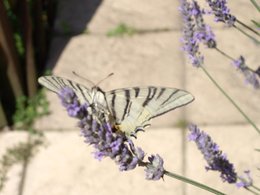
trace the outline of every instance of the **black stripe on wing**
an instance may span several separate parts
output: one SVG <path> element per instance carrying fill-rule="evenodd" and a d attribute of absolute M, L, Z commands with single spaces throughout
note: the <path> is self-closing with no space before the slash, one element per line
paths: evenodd
<path fill-rule="evenodd" d="M 161 89 L 157 97 L 155 98 L 158 99 L 162 96 L 166 89 L 167 88 L 161 88 Z"/>
<path fill-rule="evenodd" d="M 172 92 L 168 98 L 162 103 L 161 104 L 162 106 L 170 100 L 179 90 L 177 88 L 176 91 Z"/>
<path fill-rule="evenodd" d="M 131 100 L 130 102 L 130 90 L 126 89 L 125 92 L 125 96 L 126 104 L 124 110 L 124 112 L 122 116 L 121 120 L 124 120 L 125 117 L 129 108 L 128 108 L 130 104 Z"/>
<path fill-rule="evenodd" d="M 41 84 L 50 90 L 56 93 L 59 93 L 60 90 L 66 86 L 72 88 L 78 97 L 84 101 L 90 103 L 91 99 L 90 90 L 85 87 L 84 86 L 70 80 L 65 78 L 54 76 L 44 76 L 39 78 L 39 83 Z"/>
<path fill-rule="evenodd" d="M 140 89 L 139 87 L 135 87 L 133 88 L 135 92 L 135 97 L 136 99 L 139 95 Z"/>
<path fill-rule="evenodd" d="M 155 87 L 148 87 L 148 93 L 146 98 L 142 105 L 144 107 L 146 107 L 151 100 L 153 100 L 154 97 L 157 91 L 157 88 Z"/>
<path fill-rule="evenodd" d="M 162 103 L 160 109 L 164 110 L 163 109 L 164 105 L 165 107 L 173 102 L 178 101 L 178 99 L 183 98 L 186 96 L 187 100 L 182 100 L 182 103 L 181 104 L 177 106 L 177 105 L 173 107 L 168 108 L 170 109 L 165 109 L 165 111 L 161 112 L 160 113 L 158 108 L 158 113 L 150 118 L 149 119 L 149 120 L 156 117 L 164 114 L 178 108 L 186 105 L 192 102 L 193 100 L 194 102 L 194 98 L 190 93 L 186 92 L 188 93 L 184 93 L 183 95 L 176 98 L 170 101 L 169 102 L 170 98 L 167 98 L 167 102 L 166 100 L 163 104 Z M 177 93 L 175 92 L 174 94 L 174 91 L 169 97 L 171 96 L 171 99 L 173 95 Z M 177 90 L 182 92 L 184 91 L 181 90 Z"/>
<path fill-rule="evenodd" d="M 115 93 L 111 93 L 112 95 L 111 108 L 112 114 L 115 119 L 116 119 L 116 112 L 115 108 L 116 94 Z"/>
<path fill-rule="evenodd" d="M 48 76 L 50 77 L 40 77 L 38 81 L 39 81 L 40 84 L 52 91 L 56 93 L 59 91 L 60 87 L 60 86 L 59 82 L 54 79 L 55 78 Z"/>

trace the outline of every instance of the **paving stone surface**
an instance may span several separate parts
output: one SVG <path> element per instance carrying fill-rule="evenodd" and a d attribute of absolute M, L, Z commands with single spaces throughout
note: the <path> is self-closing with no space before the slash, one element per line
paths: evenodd
<path fill-rule="evenodd" d="M 260 157 L 258 152 L 255 151 L 255 149 L 260 147 L 260 141 L 259 134 L 257 134 L 251 126 L 245 125 L 234 125 L 232 126 L 201 126 L 200 128 L 209 134 L 214 141 L 219 145 L 220 149 L 224 152 L 231 163 L 233 163 L 237 173 L 240 175 L 246 170 L 250 170 L 253 179 L 255 184 L 258 185 L 260 181 L 259 178 L 259 172 L 257 169 L 259 166 Z M 219 173 L 205 170 L 206 163 L 202 155 L 199 150 L 198 151 L 194 142 L 187 143 L 187 167 L 186 169 L 188 177 L 197 181 L 203 183 L 221 191 L 229 195 L 245 195 L 250 193 L 243 189 L 239 189 L 235 186 L 227 183 L 223 183 L 219 176 Z M 194 194 L 207 195 L 208 193 L 200 189 L 195 188 L 192 186 L 187 186 L 187 194 Z"/>
<path fill-rule="evenodd" d="M 23 169 L 21 164 L 14 164 L 10 169 L 8 172 L 7 177 L 7 179 L 3 188 L 1 192 L 0 191 L 0 195 L 18 195 L 19 187 L 21 178 L 21 174 Z M 15 131 L 17 132 L 1 132 L 0 137 L 0 156 L 1 160 L 4 154 L 5 155 L 6 154 L 6 150 L 15 146 L 22 142 L 26 142 L 27 140 L 27 134 L 24 132 L 19 132 Z M 2 171 L 2 164 L 0 164 L 1 169 Z"/>
<path fill-rule="evenodd" d="M 83 137 L 80 137 L 78 133 L 74 132 L 66 132 L 62 133 L 56 132 L 50 132 L 46 134 L 48 145 L 46 148 L 42 148 L 41 150 L 29 165 L 24 191 L 24 195 L 42 195 L 46 194 L 53 195 L 64 194 L 68 195 L 87 194 L 137 194 L 170 194 L 175 193 L 180 195 L 182 183 L 165 177 L 165 181 L 145 181 L 143 168 L 138 168 L 128 172 L 119 172 L 118 167 L 109 159 L 104 159 L 100 162 L 93 158 L 92 148 L 83 142 Z M 179 139 L 181 132 L 176 129 L 162 129 L 160 130 L 151 130 L 138 137 L 138 146 L 142 147 L 148 154 L 154 154 L 158 153 L 165 159 L 165 166 L 169 169 L 181 174 L 181 158 L 177 155 L 182 153 L 181 140 Z"/>
<path fill-rule="evenodd" d="M 259 147 L 259 136 L 251 126 L 247 125 L 245 120 L 214 86 L 200 69 L 193 68 L 184 57 L 180 44 L 181 32 L 181 19 L 178 9 L 179 1 L 166 0 L 162 1 L 154 0 L 94 0 L 63 0 L 59 2 L 57 16 L 54 27 L 54 34 L 48 58 L 47 67 L 52 68 L 55 75 L 62 76 L 91 87 L 88 82 L 72 74 L 72 70 L 96 83 L 114 71 L 114 76 L 103 82 L 100 86 L 105 91 L 124 87 L 152 85 L 174 87 L 188 90 L 197 98 L 192 104 L 162 116 L 152 122 L 152 127 L 144 133 L 140 133 L 136 142 L 141 147 L 149 154 L 159 154 L 164 158 L 166 169 L 203 183 L 230 195 L 251 194 L 242 189 L 237 190 L 235 186 L 223 183 L 220 179 L 218 174 L 204 169 L 205 163 L 202 156 L 193 143 L 187 143 L 183 130 L 171 128 L 183 119 L 202 125 L 201 128 L 209 133 L 235 166 L 238 173 L 250 169 L 256 184 L 259 184 L 259 154 L 253 150 Z M 142 168 L 127 172 L 119 172 L 117 166 L 109 159 L 105 159 L 100 162 L 93 158 L 92 149 L 83 142 L 83 138 L 79 136 L 79 130 L 76 126 L 77 121 L 68 117 L 56 94 L 46 92 L 50 105 L 51 115 L 44 117 L 37 121 L 35 127 L 43 131 L 46 135 L 48 144 L 40 150 L 28 165 L 23 195 L 42 195 L 115 194 L 148 194 L 205 195 L 210 193 L 167 177 L 162 181 L 153 182 L 144 180 L 144 172 Z M 201 51 L 205 56 L 205 65 L 207 69 L 228 94 L 233 98 L 250 117 L 260 125 L 259 113 L 260 109 L 259 105 L 260 93 L 245 85 L 243 76 L 235 70 L 231 63 L 213 50 L 209 50 L 202 47 Z M 205 19 L 213 28 L 216 34 L 218 47 L 233 57 L 237 57 L 241 54 L 245 56 L 247 64 L 252 68 L 259 66 L 259 47 L 235 29 L 227 29 L 223 24 L 212 22 L 212 17 Z M 232 13 L 242 21 L 249 23 L 250 19 L 256 19 L 258 14 L 248 0 L 227 1 Z M 9 179 L 1 195 L 18 195 L 18 191 L 22 167 L 18 165 L 13 167 L 9 173 Z M 106 33 L 121 23 L 124 23 L 134 28 L 148 30 L 146 33 L 120 37 L 107 37 Z M 0 154 L 3 154 L 6 148 L 26 138 L 25 134 L 18 132 L 0 133 Z"/>

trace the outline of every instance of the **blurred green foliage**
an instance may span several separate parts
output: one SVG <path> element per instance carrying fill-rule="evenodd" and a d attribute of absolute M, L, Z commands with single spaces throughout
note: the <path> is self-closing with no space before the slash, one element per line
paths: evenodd
<path fill-rule="evenodd" d="M 107 36 L 110 37 L 118 37 L 126 35 L 131 36 L 135 34 L 136 32 L 136 30 L 132 27 L 130 27 L 123 23 L 120 23 L 118 26 L 111 30 L 107 32 Z"/>
<path fill-rule="evenodd" d="M 15 129 L 20 129 L 27 130 L 29 139 L 23 142 L 21 142 L 14 146 L 6 150 L 5 154 L 1 157 L 0 162 L 0 191 L 3 189 L 4 185 L 7 180 L 7 174 L 9 170 L 14 164 L 21 163 L 27 163 L 35 153 L 39 147 L 44 143 L 44 134 L 34 129 L 33 125 L 36 119 L 40 117 L 49 113 L 49 104 L 47 100 L 45 95 L 44 90 L 39 90 L 37 94 L 32 98 L 28 98 L 24 96 L 17 99 L 16 104 L 16 111 L 13 117 L 14 125 Z"/>
<path fill-rule="evenodd" d="M 22 96 L 16 100 L 16 111 L 13 117 L 14 125 L 15 129 L 27 129 L 31 127 L 36 119 L 40 117 L 49 113 L 49 104 L 46 98 L 46 96 L 42 88 L 33 98 L 28 98 L 24 96 Z"/>
<path fill-rule="evenodd" d="M 25 54 L 25 48 L 24 44 L 22 40 L 21 24 L 19 22 L 18 17 L 14 12 L 14 11 L 11 6 L 9 0 L 4 0 L 3 2 L 6 9 L 7 15 L 10 21 L 11 27 L 12 27 L 15 44 L 18 54 L 20 58 L 23 58 Z"/>

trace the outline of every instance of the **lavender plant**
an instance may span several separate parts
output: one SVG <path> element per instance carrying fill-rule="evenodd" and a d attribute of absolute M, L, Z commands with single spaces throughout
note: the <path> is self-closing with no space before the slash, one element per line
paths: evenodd
<path fill-rule="evenodd" d="M 145 161 L 145 153 L 140 147 L 136 147 L 130 137 L 126 136 L 124 132 L 118 131 L 108 119 L 105 113 L 96 113 L 101 111 L 96 110 L 92 105 L 88 105 L 87 103 L 81 104 L 78 98 L 75 93 L 72 89 L 68 87 L 63 87 L 59 92 L 59 96 L 61 100 L 62 105 L 66 108 L 69 116 L 79 119 L 78 127 L 81 129 L 81 133 L 84 138 L 86 143 L 93 146 L 95 150 L 94 155 L 96 159 L 100 160 L 103 158 L 108 157 L 112 159 L 119 167 L 119 171 L 126 171 L 134 169 L 138 166 L 145 167 L 145 174 L 147 180 L 158 180 L 162 178 L 166 175 L 173 178 L 181 180 L 206 190 L 215 194 L 224 194 L 216 190 L 200 183 L 178 175 L 165 170 L 163 166 L 164 162 L 159 154 L 149 156 L 147 161 Z"/>
<path fill-rule="evenodd" d="M 203 18 L 206 12 L 204 9 L 201 9 L 197 1 L 193 0 L 181 0 L 180 10 L 183 17 L 183 38 L 182 40 L 183 44 L 183 48 L 191 62 L 195 67 L 201 68 L 204 72 L 214 84 L 233 105 L 243 116 L 254 128 L 260 135 L 260 130 L 255 124 L 244 112 L 227 93 L 223 90 L 209 73 L 204 66 L 204 57 L 199 50 L 200 44 L 204 44 L 209 48 L 214 49 L 218 52 L 232 61 L 232 63 L 237 65 L 236 67 L 242 72 L 246 79 L 247 83 L 251 84 L 256 89 L 260 89 L 258 74 L 258 70 L 253 70 L 246 65 L 244 60 L 240 62 L 240 65 L 238 65 L 239 61 L 227 54 L 223 51 L 217 47 L 216 38 L 209 25 L 205 24 L 204 20 Z M 213 12 L 217 18 L 216 21 L 222 21 L 226 22 L 231 25 L 231 20 L 237 21 L 230 13 L 229 9 L 226 6 L 226 1 L 222 0 L 219 1 L 215 0 L 213 1 L 209 1 Z"/>
<path fill-rule="evenodd" d="M 201 130 L 196 126 L 198 125 L 190 124 L 189 127 L 190 134 L 188 135 L 188 139 L 195 142 L 197 146 L 198 149 L 200 150 L 204 157 L 208 165 L 204 168 L 208 171 L 209 170 L 216 171 L 220 172 L 220 176 L 221 178 L 224 182 L 228 182 L 230 184 L 235 184 L 239 188 L 244 188 L 254 194 L 259 194 L 254 190 L 260 191 L 255 185 L 254 187 L 252 176 L 251 178 L 250 172 L 249 170 L 245 170 L 243 174 L 239 176 L 235 170 L 234 165 L 227 160 L 227 155 L 220 150 L 220 148 L 212 139 L 207 133 Z"/>
<path fill-rule="evenodd" d="M 214 84 L 244 117 L 255 129 L 259 134 L 260 132 L 259 128 L 255 124 L 225 91 L 214 79 L 207 70 L 204 65 L 204 57 L 200 50 L 200 45 L 203 44 L 209 49 L 213 49 L 218 52 L 231 61 L 234 67 L 242 73 L 245 78 L 247 84 L 252 85 L 256 89 L 260 89 L 260 66 L 258 69 L 254 70 L 245 63 L 245 59 L 242 55 L 237 59 L 231 56 L 219 48 L 214 34 L 209 25 L 205 24 L 203 17 L 207 14 L 211 14 L 215 17 L 214 21 L 224 23 L 229 27 L 233 27 L 252 39 L 258 44 L 260 43 L 255 37 L 250 36 L 241 29 L 237 24 L 241 25 L 253 33 L 258 37 L 260 36 L 259 32 L 258 32 L 242 22 L 235 16 L 231 12 L 227 5 L 227 0 L 206 0 L 210 9 L 208 10 L 201 8 L 196 0 L 181 0 L 180 10 L 183 17 L 183 49 L 186 53 L 192 65 L 198 68 L 201 68 L 208 77 Z M 207 163 L 206 170 L 218 171 L 220 172 L 220 176 L 224 182 L 237 185 L 237 187 L 242 187 L 254 194 L 259 194 L 260 190 L 259 188 L 253 185 L 253 180 L 250 175 L 250 171 L 246 170 L 243 175 L 238 176 L 236 172 L 233 164 L 228 161 L 227 155 L 222 152 L 217 144 L 213 142 L 210 136 L 206 133 L 202 131 L 195 125 L 190 125 L 189 128 L 190 132 L 189 136 L 189 140 L 194 141 L 204 157 Z M 254 0 L 252 3 L 256 3 Z"/>
<path fill-rule="evenodd" d="M 212 10 L 210 11 L 206 11 L 203 9 L 201 9 L 197 1 L 193 0 L 191 2 L 187 0 L 181 0 L 180 10 L 182 14 L 183 18 L 183 40 L 182 38 L 184 52 L 187 52 L 189 58 L 194 66 L 198 67 L 204 65 L 204 56 L 200 53 L 199 48 L 200 42 L 210 48 L 214 49 L 225 57 L 231 60 L 232 64 L 238 64 L 238 60 L 232 57 L 225 52 L 218 48 L 215 36 L 211 29 L 211 27 L 205 23 L 203 18 L 206 13 L 211 13 L 215 15 L 215 22 L 223 22 L 233 27 L 236 20 L 236 17 L 230 14 L 230 10 L 226 7 L 226 1 L 207 0 L 208 3 Z M 242 73 L 245 77 L 247 83 L 252 85 L 256 89 L 260 89 L 259 80 L 257 76 L 257 70 L 254 70 L 247 66 L 244 59 L 242 64 L 236 66 Z"/>

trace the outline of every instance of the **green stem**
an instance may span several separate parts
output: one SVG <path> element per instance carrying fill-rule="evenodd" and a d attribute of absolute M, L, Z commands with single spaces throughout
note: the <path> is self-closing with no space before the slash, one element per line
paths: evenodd
<path fill-rule="evenodd" d="M 260 8 L 256 1 L 254 0 L 250 0 L 251 2 L 255 7 L 258 11 L 259 12 L 260 12 Z"/>
<path fill-rule="evenodd" d="M 241 25 L 254 33 L 259 36 L 260 36 L 260 33 L 254 30 L 254 29 L 240 21 L 241 20 L 236 19 L 236 22 L 240 24 Z"/>
<path fill-rule="evenodd" d="M 260 192 L 260 188 L 256 187 L 257 186 L 252 185 L 252 189 L 253 188 Z"/>
<path fill-rule="evenodd" d="M 216 52 L 217 51 L 224 56 L 233 62 L 233 61 L 236 59 L 232 57 L 223 51 L 221 50 L 217 47 L 215 47 Z M 246 64 L 244 64 L 247 68 L 249 70 L 252 72 L 256 72 Z"/>
<path fill-rule="evenodd" d="M 235 28 L 243 34 L 251 39 L 253 39 L 251 40 L 255 42 L 255 44 L 260 44 L 260 41 L 255 38 L 247 33 L 243 30 L 237 26 L 235 25 L 233 25 L 234 27 Z"/>
<path fill-rule="evenodd" d="M 209 187 L 205 185 L 195 181 L 187 178 L 185 177 L 183 177 L 174 173 L 173 173 L 166 171 L 163 173 L 168 176 L 176 179 L 190 184 L 205 190 L 210 192 L 214 194 L 221 195 L 225 195 L 225 194 L 221 192 Z"/>
<path fill-rule="evenodd" d="M 259 129 L 254 123 L 244 112 L 234 101 L 220 86 L 209 73 L 203 66 L 200 66 L 201 68 L 208 77 L 213 83 L 223 94 L 233 105 L 243 116 L 255 129 L 260 135 L 260 131 Z"/>
<path fill-rule="evenodd" d="M 221 50 L 219 48 L 215 47 L 216 50 L 227 58 L 231 60 L 232 61 L 236 60 L 235 59 Z"/>
<path fill-rule="evenodd" d="M 260 194 L 248 188 L 244 188 L 253 194 L 255 195 L 259 195 Z"/>

